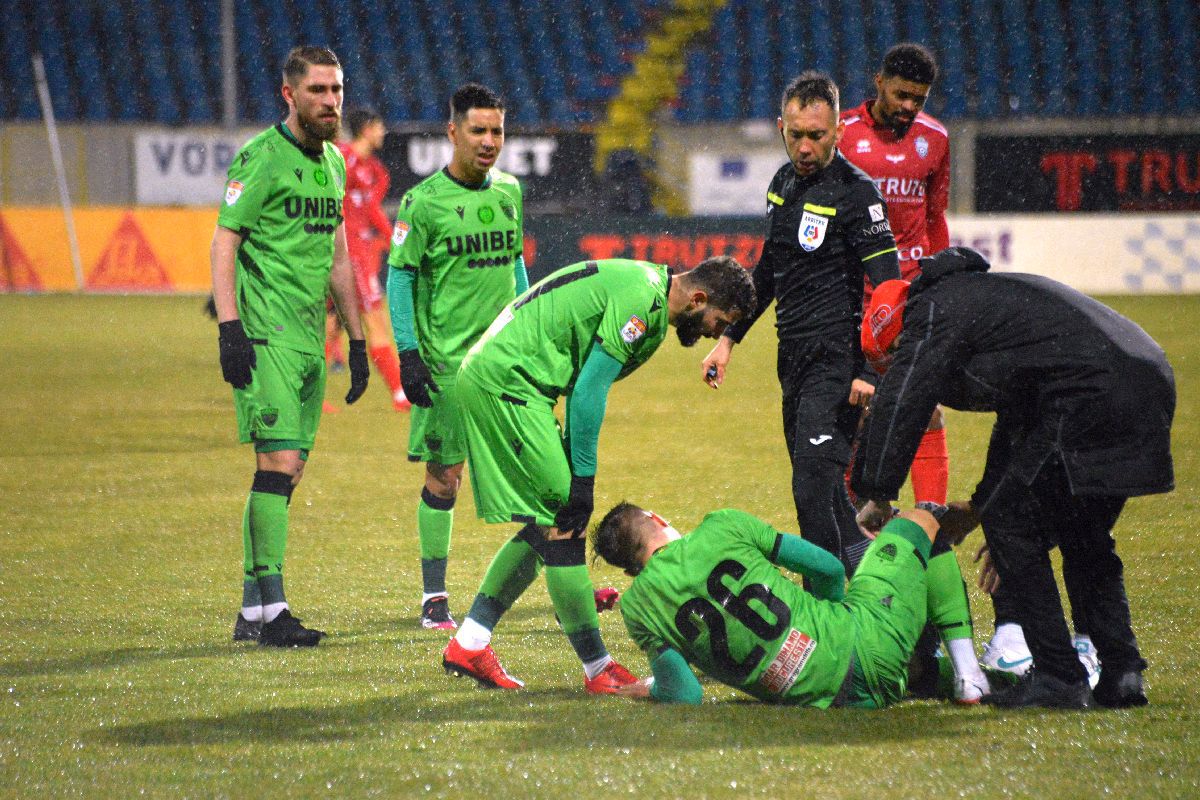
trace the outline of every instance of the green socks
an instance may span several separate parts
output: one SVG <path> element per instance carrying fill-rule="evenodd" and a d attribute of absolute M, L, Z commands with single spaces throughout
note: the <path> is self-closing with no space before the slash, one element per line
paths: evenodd
<path fill-rule="evenodd" d="M 504 544 L 494 557 L 484 577 L 476 597 L 467 616 L 489 630 L 493 629 L 501 617 L 536 578 L 541 569 L 540 558 L 526 541 L 516 536 Z"/>
<path fill-rule="evenodd" d="M 244 515 L 244 544 L 249 540 L 252 572 L 257 581 L 265 621 L 271 621 L 286 605 L 283 587 L 282 572 L 288 532 L 288 506 L 292 488 L 290 476 L 284 473 L 260 470 L 256 472 Z M 244 586 L 244 599 L 247 591 Z"/>
<path fill-rule="evenodd" d="M 944 640 L 969 639 L 974 635 L 966 587 L 954 551 L 948 550 L 931 557 L 928 561 L 927 572 L 928 617 Z"/>
<path fill-rule="evenodd" d="M 417 516 L 417 524 L 420 543 L 423 590 L 425 596 L 447 593 L 445 580 L 453 521 L 453 508 L 456 500 L 439 498 L 425 487 L 418 505 Z"/>

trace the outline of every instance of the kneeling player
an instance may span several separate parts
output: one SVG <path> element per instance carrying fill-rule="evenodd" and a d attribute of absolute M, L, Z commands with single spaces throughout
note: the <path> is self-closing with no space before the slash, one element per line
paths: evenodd
<path fill-rule="evenodd" d="M 764 701 L 819 707 L 844 706 L 879 709 L 904 697 L 907 683 L 907 665 L 926 618 L 926 565 L 939 523 L 923 509 L 905 512 L 885 526 L 868 550 L 846 590 L 843 564 L 833 555 L 795 535 L 782 533 L 748 513 L 728 509 L 709 513 L 695 531 L 685 537 L 656 515 L 626 502 L 610 510 L 592 536 L 595 553 L 635 577 L 620 604 L 629 634 L 649 658 L 654 678 L 625 688 L 619 693 L 669 702 L 700 703 L 703 689 L 688 665 Z M 811 581 L 812 595 L 780 574 L 777 565 L 801 574 Z"/>

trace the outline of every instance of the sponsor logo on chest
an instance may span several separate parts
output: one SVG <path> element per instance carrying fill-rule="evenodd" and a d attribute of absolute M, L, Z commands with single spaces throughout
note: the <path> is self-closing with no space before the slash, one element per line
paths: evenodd
<path fill-rule="evenodd" d="M 805 252 L 811 252 L 820 247 L 825 238 L 829 222 L 828 218 L 819 215 L 808 211 L 804 211 L 798 228 L 798 240 L 801 247 Z"/>

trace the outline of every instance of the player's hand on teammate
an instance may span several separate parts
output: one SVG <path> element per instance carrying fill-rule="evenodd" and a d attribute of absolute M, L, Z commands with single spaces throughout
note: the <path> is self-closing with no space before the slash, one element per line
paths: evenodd
<path fill-rule="evenodd" d="M 946 512 L 940 517 L 940 535 L 952 545 L 959 545 L 967 535 L 979 525 L 980 521 L 970 501 L 953 501 L 948 504 Z"/>
<path fill-rule="evenodd" d="M 896 511 L 888 501 L 868 500 L 859 511 L 856 517 L 857 524 L 871 535 L 879 532 L 885 524 L 895 516 Z"/>
<path fill-rule="evenodd" d="M 223 379 L 237 389 L 244 389 L 252 382 L 254 369 L 257 365 L 256 355 L 253 345 L 248 338 L 240 318 L 219 323 L 219 356 Z"/>
<path fill-rule="evenodd" d="M 439 388 L 433 379 L 429 369 L 420 357 L 418 350 L 413 349 L 403 351 L 398 353 L 401 366 L 401 380 L 406 395 L 413 404 L 423 408 L 430 408 L 432 404 L 431 392 L 438 392 Z"/>
<path fill-rule="evenodd" d="M 352 338 L 349 342 L 347 362 L 350 374 L 351 386 L 344 400 L 348 404 L 353 404 L 363 395 L 368 385 L 370 372 L 365 340 Z"/>
<path fill-rule="evenodd" d="M 594 509 L 594 476 L 578 476 L 572 475 L 567 503 L 558 511 L 555 517 L 555 525 L 560 532 L 575 535 L 582 535 L 586 530 L 589 521 Z"/>

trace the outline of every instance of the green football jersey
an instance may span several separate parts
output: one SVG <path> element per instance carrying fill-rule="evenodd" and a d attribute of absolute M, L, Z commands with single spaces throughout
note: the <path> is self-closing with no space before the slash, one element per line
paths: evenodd
<path fill-rule="evenodd" d="M 630 638 L 652 659 L 667 645 L 705 673 L 762 700 L 825 707 L 834 699 L 846 675 L 855 638 L 855 623 L 844 605 L 816 598 L 782 575 L 768 558 L 775 554 L 780 534 L 768 524 L 745 512 L 728 509 L 709 513 L 694 531 L 655 553 L 621 598 L 621 609 Z"/>
<path fill-rule="evenodd" d="M 493 168 L 483 187 L 469 187 L 456 180 L 444 168 L 410 189 L 401 201 L 393 233 L 388 262 L 393 268 L 414 269 L 414 327 L 422 358 L 435 374 L 456 372 L 468 350 L 515 295 L 514 265 L 523 252 L 523 205 L 520 185 L 516 178 Z"/>
<path fill-rule="evenodd" d="M 344 160 L 334 143 L 324 142 L 321 151 L 305 150 L 281 122 L 254 137 L 241 148 L 229 167 L 224 201 L 218 216 L 218 225 L 243 234 L 244 239 L 237 253 L 236 290 L 238 311 L 248 337 L 307 353 L 324 353 L 326 302 L 334 251 L 334 233 L 342 221 L 342 208 L 346 176 Z"/>
<path fill-rule="evenodd" d="M 617 379 L 624 378 L 651 357 L 661 344 L 668 329 L 667 297 L 670 279 L 665 266 L 622 258 L 577 263 L 560 269 L 540 281 L 506 307 L 470 351 L 463 366 L 480 385 L 496 394 L 506 394 L 525 400 L 551 400 L 570 393 L 594 341 L 608 354 L 623 365 Z"/>

